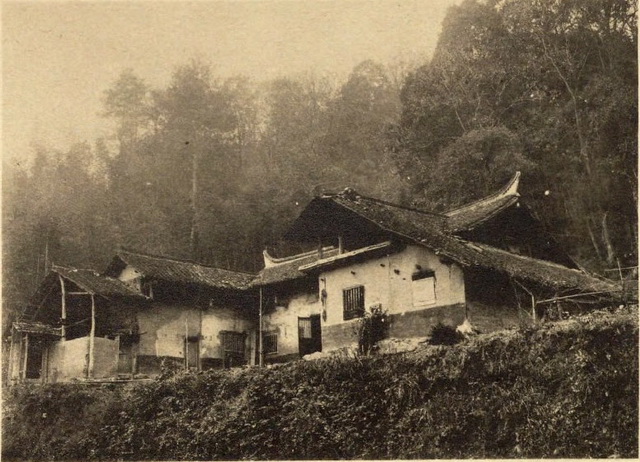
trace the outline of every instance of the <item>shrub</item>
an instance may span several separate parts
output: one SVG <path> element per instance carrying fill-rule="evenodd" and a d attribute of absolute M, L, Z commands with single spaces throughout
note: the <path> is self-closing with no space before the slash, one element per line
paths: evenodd
<path fill-rule="evenodd" d="M 169 377 L 121 388 L 68 384 L 8 388 L 4 394 L 2 457 L 11 460 L 231 460 L 473 458 L 600 458 L 615 456 L 635 459 L 638 455 L 638 312 L 623 313 L 597 313 L 571 320 L 481 336 L 449 348 L 422 348 L 406 354 L 330 358 L 284 364 L 277 367 L 177 373 Z"/>
<path fill-rule="evenodd" d="M 363 317 L 359 319 L 357 326 L 358 346 L 358 353 L 364 355 L 369 355 L 377 350 L 377 343 L 387 337 L 389 325 L 389 319 L 386 312 L 381 309 L 383 308 L 379 307 L 372 307 L 369 313 L 365 313 Z"/>

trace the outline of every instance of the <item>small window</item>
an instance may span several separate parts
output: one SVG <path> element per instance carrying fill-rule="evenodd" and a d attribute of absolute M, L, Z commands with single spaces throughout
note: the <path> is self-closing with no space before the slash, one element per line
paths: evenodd
<path fill-rule="evenodd" d="M 242 333 L 234 332 L 230 331 L 222 332 L 222 338 L 223 348 L 225 353 L 229 353 L 244 354 L 245 350 L 245 335 Z"/>
<path fill-rule="evenodd" d="M 263 333 L 263 354 L 273 354 L 277 353 L 278 349 L 278 333 Z"/>
<path fill-rule="evenodd" d="M 435 272 L 428 270 L 415 273 L 412 276 L 412 291 L 414 307 L 423 307 L 435 304 L 436 300 L 435 285 Z"/>
<path fill-rule="evenodd" d="M 359 286 L 343 290 L 343 319 L 348 320 L 364 316 L 365 299 L 364 301 L 364 286 Z"/>
<path fill-rule="evenodd" d="M 152 282 L 149 281 L 141 283 L 141 290 L 142 294 L 152 299 L 153 299 L 153 291 Z"/>

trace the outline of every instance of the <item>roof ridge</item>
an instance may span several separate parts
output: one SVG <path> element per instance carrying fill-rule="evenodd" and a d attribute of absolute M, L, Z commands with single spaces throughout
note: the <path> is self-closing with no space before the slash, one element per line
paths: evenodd
<path fill-rule="evenodd" d="M 70 266 L 65 266 L 53 264 L 50 270 L 51 271 L 58 272 L 55 270 L 60 269 L 60 270 L 79 271 L 85 271 L 93 273 L 96 276 L 106 277 L 110 277 L 111 276 L 106 276 L 99 272 L 99 271 L 89 268 L 78 268 Z"/>
<path fill-rule="evenodd" d="M 521 173 L 520 171 L 516 171 L 512 178 L 501 188 L 497 191 L 484 197 L 469 203 L 463 205 L 448 211 L 443 215 L 446 217 L 450 217 L 476 205 L 485 202 L 502 197 L 509 196 L 519 196 L 518 189 Z"/>
<path fill-rule="evenodd" d="M 231 272 L 250 275 L 255 276 L 256 273 L 252 273 L 244 271 L 232 269 L 224 268 L 191 260 L 172 257 L 149 253 L 128 249 L 121 247 L 119 251 L 115 254 L 118 256 L 122 253 L 128 253 L 137 255 L 149 258 L 153 258 L 161 260 L 166 260 L 181 263 L 191 264 L 207 268 Z"/>
<path fill-rule="evenodd" d="M 325 199 L 343 198 L 352 201 L 359 199 L 363 199 L 385 205 L 394 207 L 405 210 L 421 213 L 427 215 L 432 215 L 444 218 L 447 216 L 437 212 L 435 212 L 406 206 L 381 199 L 361 194 L 354 190 L 353 188 L 348 187 L 338 193 L 326 193 L 316 196 L 316 198 Z"/>
<path fill-rule="evenodd" d="M 401 205 L 384 200 L 363 195 L 359 195 L 360 198 L 385 205 L 405 210 L 419 213 L 427 215 L 431 215 L 436 216 L 442 218 L 447 218 L 447 216 L 443 214 L 436 212 Z"/>

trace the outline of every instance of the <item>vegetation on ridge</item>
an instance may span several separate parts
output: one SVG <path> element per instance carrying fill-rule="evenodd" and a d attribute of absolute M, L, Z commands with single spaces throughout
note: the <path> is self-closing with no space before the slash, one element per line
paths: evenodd
<path fill-rule="evenodd" d="M 5 393 L 2 455 L 8 459 L 147 459 L 196 460 L 227 459 L 453 458 L 514 457 L 638 457 L 638 310 L 625 308 L 616 313 L 600 312 L 565 321 L 483 335 L 455 346 L 428 346 L 414 352 L 394 355 L 301 361 L 263 369 L 255 368 L 169 375 L 153 382 L 122 386 L 93 387 L 79 384 L 56 384 L 33 388 L 15 387 Z"/>

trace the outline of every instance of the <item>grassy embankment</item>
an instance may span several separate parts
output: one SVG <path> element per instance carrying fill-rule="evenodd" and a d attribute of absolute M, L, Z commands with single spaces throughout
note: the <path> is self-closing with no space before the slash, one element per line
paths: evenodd
<path fill-rule="evenodd" d="M 526 457 L 638 457 L 638 329 L 637 310 L 614 313 L 597 313 L 568 321 L 486 335 L 452 347 L 426 347 L 410 353 L 385 356 L 302 361 L 272 368 L 182 374 L 144 384 L 100 387 L 72 384 L 4 390 L 3 456 L 9 459 L 276 459 Z"/>

